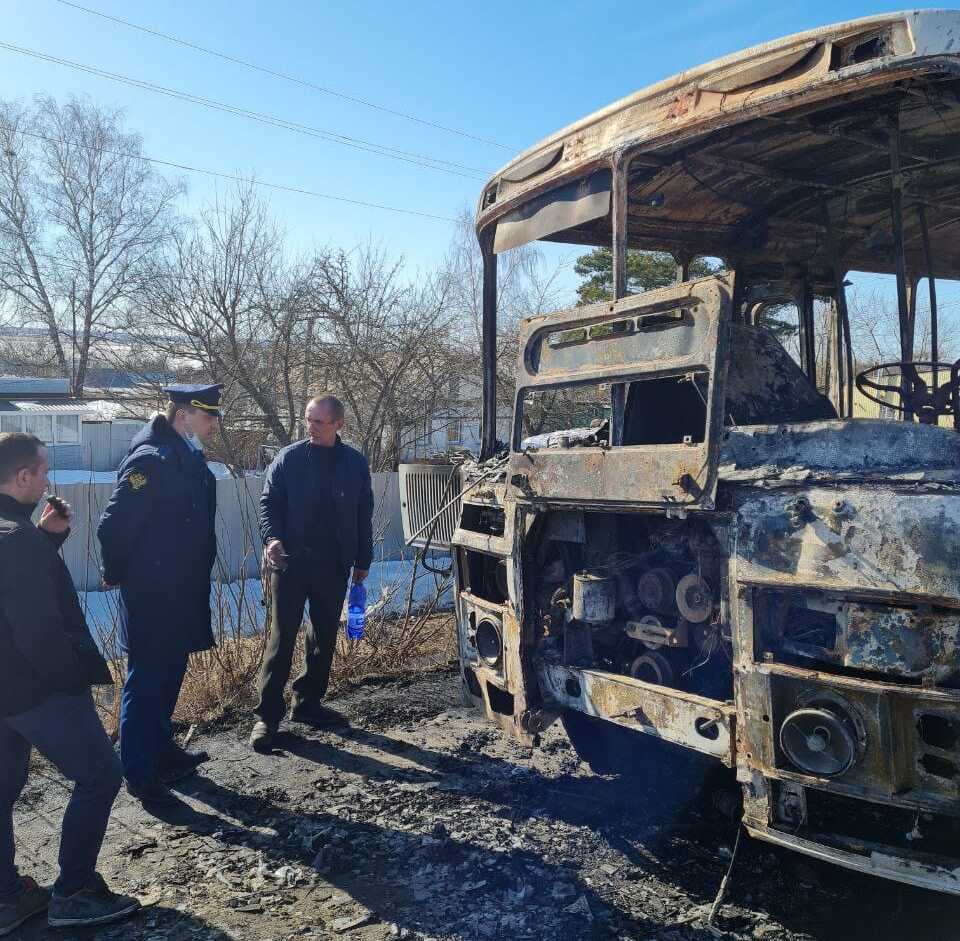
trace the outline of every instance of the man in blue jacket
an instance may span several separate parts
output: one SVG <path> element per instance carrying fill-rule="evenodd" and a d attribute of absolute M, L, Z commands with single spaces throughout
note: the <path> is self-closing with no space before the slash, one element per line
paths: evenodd
<path fill-rule="evenodd" d="M 156 415 L 134 439 L 119 471 L 118 484 L 98 526 L 105 587 L 120 586 L 121 641 L 127 654 L 127 675 L 121 702 L 120 729 L 121 755 L 128 791 L 147 806 L 176 803 L 166 784 L 193 771 L 206 755 L 190 755 L 173 741 L 171 722 L 190 654 L 213 647 L 210 608 L 210 579 L 216 555 L 216 480 L 208 469 L 200 442 L 210 439 L 219 425 L 220 386 L 178 385 L 164 390 L 171 399 L 165 413 Z"/>
<path fill-rule="evenodd" d="M 355 584 L 366 579 L 372 560 L 372 528 L 373 498 L 369 465 L 361 453 L 341 442 L 339 433 L 345 423 L 343 402 L 330 394 L 310 399 L 304 412 L 308 437 L 281 450 L 268 469 L 260 505 L 260 525 L 267 563 L 274 571 L 272 619 L 259 681 L 259 700 L 250 743 L 257 751 L 269 751 L 285 709 L 283 694 L 290 673 L 295 642 L 303 617 L 305 603 L 309 601 L 310 624 L 306 628 L 304 673 L 294 681 L 291 719 L 320 727 L 343 723 L 342 715 L 320 703 L 326 693 L 342 608 L 352 567 Z"/>

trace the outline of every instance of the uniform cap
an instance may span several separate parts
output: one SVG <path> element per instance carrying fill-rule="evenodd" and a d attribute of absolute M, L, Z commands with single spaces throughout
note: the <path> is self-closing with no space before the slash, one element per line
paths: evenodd
<path fill-rule="evenodd" d="M 219 417 L 221 415 L 220 408 L 220 396 L 221 384 L 179 384 L 167 387 L 162 390 L 169 396 L 170 401 L 179 405 L 188 405 Z"/>

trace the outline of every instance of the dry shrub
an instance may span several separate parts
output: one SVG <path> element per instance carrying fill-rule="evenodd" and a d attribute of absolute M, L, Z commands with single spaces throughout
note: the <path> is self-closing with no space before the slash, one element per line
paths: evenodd
<path fill-rule="evenodd" d="M 369 612 L 364 637 L 358 641 L 350 641 L 341 622 L 331 673 L 330 686 L 333 693 L 370 675 L 395 675 L 415 669 L 429 669 L 448 662 L 456 654 L 455 621 L 452 612 L 437 612 L 437 605 L 447 585 L 439 582 L 429 602 L 414 612 L 412 605 L 404 616 L 389 615 L 372 608 Z M 267 636 L 261 632 L 250 637 L 251 631 L 240 624 L 223 617 L 223 613 L 232 613 L 232 606 L 219 605 L 221 617 L 217 627 L 217 645 L 212 649 L 191 657 L 178 704 L 176 718 L 183 723 L 202 723 L 235 716 L 252 708 L 256 700 L 256 685 Z M 291 681 L 302 672 L 304 661 L 304 634 L 301 630 L 294 650 Z"/>

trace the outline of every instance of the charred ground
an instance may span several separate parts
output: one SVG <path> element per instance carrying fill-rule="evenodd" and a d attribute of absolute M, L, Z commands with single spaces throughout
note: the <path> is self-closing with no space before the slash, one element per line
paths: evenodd
<path fill-rule="evenodd" d="M 716 777 L 688 757 L 670 752 L 645 758 L 648 774 L 634 782 L 594 776 L 578 761 L 559 726 L 548 730 L 538 750 L 519 748 L 461 704 L 457 674 L 447 671 L 360 685 L 340 699 L 353 724 L 342 733 L 323 733 L 291 724 L 273 756 L 254 755 L 244 745 L 248 722 L 220 727 L 199 738 L 212 760 L 180 788 L 185 804 L 159 822 L 122 793 L 107 839 L 101 867 L 114 887 L 140 895 L 147 905 L 135 922 L 86 935 L 101 938 L 189 939 L 386 938 L 452 939 L 703 939 L 713 937 L 704 924 L 718 886 L 729 863 L 737 826 L 719 812 L 711 789 Z M 717 924 L 726 937 L 777 939 L 955 938 L 960 901 L 859 876 L 744 840 Z M 52 878 L 64 785 L 41 766 L 17 808 L 21 868 L 43 879 Z M 64 937 L 31 924 L 16 939 Z"/>

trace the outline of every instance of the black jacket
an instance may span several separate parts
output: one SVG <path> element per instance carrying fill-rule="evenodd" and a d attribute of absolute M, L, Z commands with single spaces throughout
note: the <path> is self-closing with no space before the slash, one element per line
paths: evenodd
<path fill-rule="evenodd" d="M 305 439 L 282 449 L 268 468 L 260 503 L 260 531 L 265 544 L 275 538 L 280 540 L 289 556 L 295 558 L 304 554 L 307 521 L 303 509 L 309 504 L 310 484 L 309 440 Z M 365 570 L 370 568 L 373 555 L 372 525 L 373 499 L 370 470 L 366 458 L 358 451 L 344 444 L 338 438 L 335 446 L 336 456 L 332 491 L 335 517 L 331 522 L 339 549 L 340 560 L 344 566 Z"/>
<path fill-rule="evenodd" d="M 152 649 L 167 648 L 195 652 L 213 646 L 210 606 L 211 572 L 216 556 L 216 482 L 201 453 L 193 449 L 162 415 L 155 416 L 134 439 L 118 473 L 118 484 L 102 516 L 97 533 L 100 542 L 104 581 L 120 586 L 121 639 L 126 649 L 148 656 Z"/>
<path fill-rule="evenodd" d="M 40 705 L 56 692 L 81 693 L 91 685 L 112 684 L 112 677 L 90 634 L 67 568 L 58 552 L 68 534 L 49 534 L 32 524 L 30 517 L 34 507 L 21 504 L 5 494 L 0 494 L 0 716 L 14 715 Z"/>

